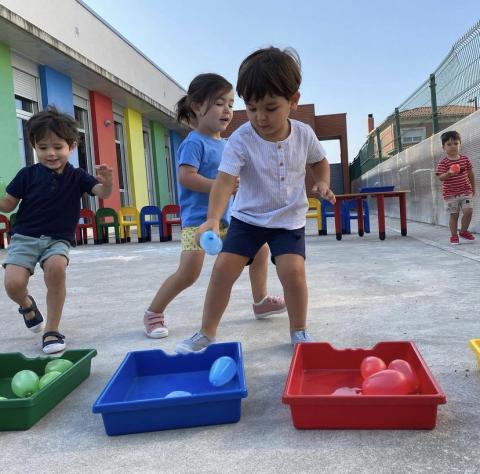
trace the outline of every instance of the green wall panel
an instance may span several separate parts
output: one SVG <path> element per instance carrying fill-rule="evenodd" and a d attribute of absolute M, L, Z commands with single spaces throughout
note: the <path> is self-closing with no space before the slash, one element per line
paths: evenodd
<path fill-rule="evenodd" d="M 165 153 L 165 129 L 160 123 L 151 121 L 150 124 L 152 139 L 153 161 L 154 165 L 155 183 L 157 196 L 157 205 L 161 208 L 170 202 L 168 186 L 168 180 L 167 163 Z"/>
<path fill-rule="evenodd" d="M 15 105 L 13 79 L 10 48 L 7 45 L 0 43 L 0 144 L 0 176 L 5 179 L 6 185 L 12 179 L 21 167 L 17 130 L 16 110 Z"/>

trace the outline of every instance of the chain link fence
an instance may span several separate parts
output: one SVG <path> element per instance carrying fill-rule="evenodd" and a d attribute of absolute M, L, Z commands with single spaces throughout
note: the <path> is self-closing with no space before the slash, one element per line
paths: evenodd
<path fill-rule="evenodd" d="M 477 110 L 480 105 L 480 20 L 462 37 L 454 44 L 450 52 L 436 70 L 422 85 L 376 128 L 370 133 L 367 140 L 349 167 L 350 177 L 352 181 L 381 163 L 404 150 L 447 128 Z"/>

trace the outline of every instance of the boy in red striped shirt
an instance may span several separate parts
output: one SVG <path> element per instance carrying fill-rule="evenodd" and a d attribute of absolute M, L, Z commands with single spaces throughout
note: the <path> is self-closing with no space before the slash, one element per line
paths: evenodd
<path fill-rule="evenodd" d="M 461 138 L 459 133 L 455 131 L 449 131 L 441 134 L 442 147 L 445 151 L 446 155 L 439 163 L 436 170 L 436 174 L 442 183 L 443 196 L 446 206 L 446 211 L 450 214 L 449 225 L 451 233 L 450 243 L 453 245 L 459 245 L 459 236 L 469 241 L 475 240 L 475 238 L 468 230 L 472 218 L 473 206 L 473 197 L 475 194 L 475 180 L 470 159 L 466 156 L 458 154 L 461 142 Z M 457 232 L 460 209 L 462 209 L 461 230 L 457 236 Z"/>

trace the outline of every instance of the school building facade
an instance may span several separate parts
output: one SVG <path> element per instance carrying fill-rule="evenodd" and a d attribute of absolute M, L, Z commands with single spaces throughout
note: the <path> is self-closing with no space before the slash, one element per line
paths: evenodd
<path fill-rule="evenodd" d="M 124 38 L 80 0 L 50 0 L 44 3 L 33 0 L 0 0 L 0 176 L 8 183 L 22 167 L 36 163 L 35 154 L 26 137 L 25 124 L 33 114 L 51 105 L 75 117 L 80 126 L 81 139 L 70 160 L 72 164 L 94 174 L 94 166 L 103 162 L 114 169 L 114 185 L 111 197 L 102 201 L 92 197 L 84 198 L 83 206 L 95 210 L 101 207 L 118 208 L 129 205 L 140 209 L 146 205 L 164 206 L 176 202 L 176 181 L 175 158 L 179 145 L 189 130 L 176 122 L 174 108 L 176 103 L 185 93 L 184 89 Z"/>

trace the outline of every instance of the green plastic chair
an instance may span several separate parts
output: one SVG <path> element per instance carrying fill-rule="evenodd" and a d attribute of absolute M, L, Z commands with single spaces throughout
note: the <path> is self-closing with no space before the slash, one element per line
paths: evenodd
<path fill-rule="evenodd" d="M 120 229 L 118 216 L 115 210 L 111 208 L 100 208 L 96 213 L 95 219 L 97 228 L 97 239 L 94 244 L 109 243 L 109 228 L 114 226 L 115 236 L 115 243 L 117 244 L 121 243 L 120 234 Z"/>

